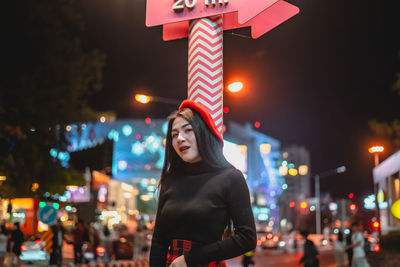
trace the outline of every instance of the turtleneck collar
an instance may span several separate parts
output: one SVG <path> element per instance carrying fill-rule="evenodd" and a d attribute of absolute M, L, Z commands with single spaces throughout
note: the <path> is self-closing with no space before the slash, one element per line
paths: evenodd
<path fill-rule="evenodd" d="M 216 170 L 207 164 L 202 160 L 199 160 L 201 161 L 195 163 L 191 163 L 183 162 L 180 168 L 179 172 L 184 175 L 197 175 Z"/>

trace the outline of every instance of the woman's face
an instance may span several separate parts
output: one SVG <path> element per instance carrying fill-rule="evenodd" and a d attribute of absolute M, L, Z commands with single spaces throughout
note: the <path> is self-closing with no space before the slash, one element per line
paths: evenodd
<path fill-rule="evenodd" d="M 185 119 L 181 117 L 176 117 L 172 125 L 171 135 L 173 148 L 183 161 L 190 163 L 194 163 L 200 161 L 201 157 L 198 148 L 196 139 L 192 125 Z"/>

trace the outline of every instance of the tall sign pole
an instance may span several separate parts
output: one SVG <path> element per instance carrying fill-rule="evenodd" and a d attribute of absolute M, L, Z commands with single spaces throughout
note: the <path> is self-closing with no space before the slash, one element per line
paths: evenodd
<path fill-rule="evenodd" d="M 252 37 L 256 39 L 298 13 L 298 8 L 282 0 L 163 0 L 147 0 L 146 13 L 146 23 L 148 27 L 163 25 L 163 37 L 165 41 L 189 37 L 188 78 L 188 98 L 203 105 L 208 109 L 218 128 L 222 133 L 223 123 L 223 40 L 223 31 L 244 27 L 252 27 Z"/>
<path fill-rule="evenodd" d="M 209 110 L 210 114 L 214 120 L 218 129 L 222 134 L 223 120 L 223 44 L 223 29 L 222 16 L 214 16 L 216 17 L 203 18 L 192 21 L 190 25 L 188 57 L 188 98 L 203 105 Z"/>

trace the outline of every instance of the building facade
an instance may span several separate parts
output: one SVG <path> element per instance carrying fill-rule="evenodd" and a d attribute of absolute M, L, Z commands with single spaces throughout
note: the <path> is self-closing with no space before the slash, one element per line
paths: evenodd
<path fill-rule="evenodd" d="M 380 222 L 382 233 L 385 234 L 393 230 L 400 230 L 400 150 L 376 166 L 373 170 L 374 187 L 378 204 L 380 216 Z"/>

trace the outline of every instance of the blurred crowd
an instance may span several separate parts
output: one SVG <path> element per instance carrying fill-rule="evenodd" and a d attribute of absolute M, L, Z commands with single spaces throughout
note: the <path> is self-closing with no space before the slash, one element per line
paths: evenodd
<path fill-rule="evenodd" d="M 2 224 L 0 232 L 0 267 L 5 266 L 17 266 L 21 264 L 21 254 L 30 247 L 23 242 L 35 241 L 43 243 L 42 250 L 46 250 L 49 257 L 49 265 L 56 266 L 61 266 L 65 261 L 66 251 L 70 251 L 69 259 L 72 254 L 74 265 L 98 262 L 111 262 L 123 259 L 128 260 L 142 261 L 148 259 L 149 250 L 151 242 L 151 224 L 138 221 L 134 228 L 123 224 L 113 225 L 112 227 L 99 223 L 87 223 L 78 218 L 74 225 L 70 226 L 64 226 L 62 222 L 58 221 L 49 228 L 52 234 L 47 244 L 42 241 L 40 235 L 25 236 L 19 227 L 19 223 L 9 224 Z"/>

